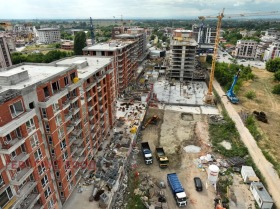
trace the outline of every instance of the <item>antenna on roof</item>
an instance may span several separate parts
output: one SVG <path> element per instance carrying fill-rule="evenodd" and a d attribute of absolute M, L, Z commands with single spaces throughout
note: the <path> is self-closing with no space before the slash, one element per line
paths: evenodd
<path fill-rule="evenodd" d="M 91 37 L 92 45 L 96 44 L 95 43 L 94 38 L 94 27 L 93 22 L 91 16 L 90 18 L 90 29 Z"/>

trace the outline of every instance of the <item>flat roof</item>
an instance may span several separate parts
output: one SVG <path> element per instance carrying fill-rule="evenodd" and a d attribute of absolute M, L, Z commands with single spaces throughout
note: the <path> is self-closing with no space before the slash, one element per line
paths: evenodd
<path fill-rule="evenodd" d="M 13 66 L 4 71 L 0 72 L 0 76 L 2 77 L 6 77 L 20 73 L 27 70 L 28 72 L 29 77 L 27 79 L 15 84 L 11 85 L 1 85 L 0 93 L 10 89 L 15 89 L 20 90 L 37 83 L 46 81 L 52 77 L 60 74 L 69 69 L 68 68 L 68 67 L 63 66 L 59 67 L 56 67 L 52 65 L 46 64 L 45 65 L 41 64 L 23 64 L 21 65 Z"/>
<path fill-rule="evenodd" d="M 61 30 L 58 28 L 43 28 L 41 29 L 36 29 L 39 31 L 46 31 L 51 30 L 49 31 L 54 30 Z"/>
<path fill-rule="evenodd" d="M 118 41 L 102 43 L 99 43 L 92 46 L 90 46 L 83 48 L 83 51 L 116 51 L 117 49 L 121 49 L 130 44 L 134 42 L 132 41 L 125 41 L 121 40 L 123 41 Z"/>
<path fill-rule="evenodd" d="M 88 65 L 80 69 L 79 68 L 77 69 L 78 73 L 78 78 L 79 78 L 83 79 L 96 72 L 100 69 L 107 66 L 112 62 L 112 58 L 110 57 L 105 57 L 87 56 L 78 56 L 74 57 L 68 58 L 55 62 L 58 66 L 70 66 L 74 64 L 78 65 L 86 62 L 87 64 Z"/>
<path fill-rule="evenodd" d="M 269 202 L 273 203 L 273 201 L 271 197 L 264 186 L 261 182 L 253 182 L 252 181 L 251 186 L 253 186 L 255 190 L 258 194 L 260 198 L 261 198 L 263 202 Z"/>
<path fill-rule="evenodd" d="M 196 46 L 199 44 L 192 38 L 187 38 L 187 40 L 177 41 L 179 40 L 172 40 L 170 45 L 176 46 L 176 45 L 180 46 L 184 45 L 189 46 Z"/>

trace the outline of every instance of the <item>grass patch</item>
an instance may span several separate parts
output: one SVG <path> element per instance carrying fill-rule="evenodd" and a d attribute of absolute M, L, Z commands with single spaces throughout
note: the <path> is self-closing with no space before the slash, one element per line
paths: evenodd
<path fill-rule="evenodd" d="M 246 98 L 252 100 L 256 98 L 256 92 L 252 90 L 251 90 L 247 92 L 246 91 L 245 96 Z"/>
<path fill-rule="evenodd" d="M 226 122 L 222 124 L 210 124 L 209 129 L 210 139 L 212 143 L 213 147 L 213 150 L 221 154 L 226 157 L 231 157 L 238 156 L 243 157 L 247 155 L 248 154 L 248 150 L 240 139 L 240 135 L 236 129 L 235 124 L 229 117 L 224 108 L 223 109 L 222 114 Z M 229 142 L 230 142 L 232 147 L 231 150 L 228 150 L 220 144 L 220 143 L 225 140 Z"/>
<path fill-rule="evenodd" d="M 126 208 L 129 209 L 133 208 L 136 209 L 146 209 L 146 208 L 142 202 L 140 195 L 138 195 L 134 194 L 134 190 L 137 189 L 140 183 L 139 180 L 139 178 L 136 178 L 133 174 L 135 173 L 131 173 L 129 178 L 128 179 L 128 185 L 129 191 L 127 199 L 127 204 Z"/>
<path fill-rule="evenodd" d="M 258 130 L 255 119 L 253 115 L 249 115 L 246 120 L 245 122 L 245 126 L 247 127 L 249 131 L 257 142 L 258 141 L 262 138 L 262 136 Z"/>

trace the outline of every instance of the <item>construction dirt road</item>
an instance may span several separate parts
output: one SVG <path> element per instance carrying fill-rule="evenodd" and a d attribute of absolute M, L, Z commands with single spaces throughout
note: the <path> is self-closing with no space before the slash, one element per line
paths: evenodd
<path fill-rule="evenodd" d="M 201 138 L 208 140 L 210 138 L 204 136 L 208 129 L 207 116 L 203 115 L 193 115 L 191 114 L 182 116 L 182 112 L 167 110 L 163 110 L 150 108 L 147 114 L 147 118 L 148 118 L 156 114 L 161 118 L 157 125 L 149 125 L 141 132 L 142 136 L 142 141 L 148 141 L 151 149 L 154 152 L 156 146 L 163 146 L 170 162 L 168 168 L 162 169 L 160 167 L 154 156 L 154 163 L 151 165 L 145 165 L 141 152 L 138 156 L 138 166 L 137 171 L 142 175 L 147 174 L 153 178 L 162 181 L 167 185 L 167 173 L 177 173 L 182 184 L 186 192 L 188 199 L 188 208 L 193 209 L 210 208 L 214 208 L 214 199 L 216 195 L 216 191 L 212 185 L 208 185 L 206 189 L 207 175 L 205 169 L 199 168 L 196 162 L 199 157 L 204 154 L 204 150 L 209 149 L 207 146 L 208 142 L 202 142 Z M 175 201 L 169 187 L 167 187 L 164 191 L 169 209 L 177 208 Z M 195 177 L 200 177 L 203 183 L 203 192 L 196 192 L 193 179 Z M 182 148 L 189 145 L 193 145 L 201 148 L 200 152 L 192 153 L 187 153 Z M 201 133 L 200 130 L 204 130 Z"/>
<path fill-rule="evenodd" d="M 223 103 L 228 113 L 231 118 L 235 123 L 237 129 L 240 134 L 242 140 L 248 149 L 251 156 L 257 166 L 264 177 L 268 186 L 268 189 L 274 200 L 277 207 L 278 208 L 280 208 L 280 181 L 279 177 L 273 167 L 271 163 L 267 161 L 263 154 L 261 150 L 258 146 L 255 140 L 252 136 L 248 130 L 244 125 L 239 115 L 235 109 L 225 96 L 224 92 L 216 80 L 215 82 L 214 80 L 213 85 L 217 92 L 220 96 Z"/>

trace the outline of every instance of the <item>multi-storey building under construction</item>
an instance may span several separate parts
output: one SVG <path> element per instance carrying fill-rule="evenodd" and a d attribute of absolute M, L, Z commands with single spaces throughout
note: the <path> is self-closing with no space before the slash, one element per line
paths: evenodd
<path fill-rule="evenodd" d="M 12 66 L 0 72 L 0 192 L 0 208 L 25 209 L 38 208 L 43 209 L 60 208 L 72 193 L 75 186 L 81 177 L 81 169 L 94 169 L 95 156 L 102 145 L 114 123 L 115 117 L 116 88 L 114 62 L 112 58 L 90 57 L 73 57 L 49 64 L 23 64 Z"/>

